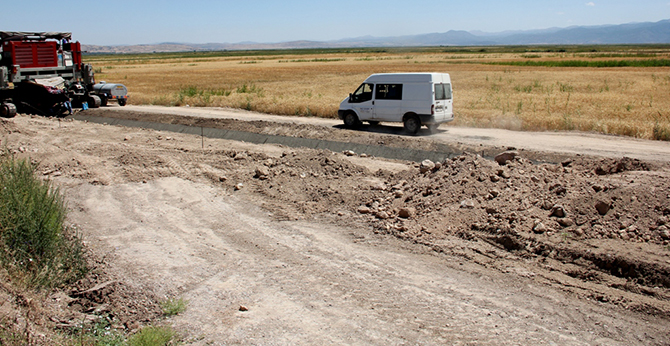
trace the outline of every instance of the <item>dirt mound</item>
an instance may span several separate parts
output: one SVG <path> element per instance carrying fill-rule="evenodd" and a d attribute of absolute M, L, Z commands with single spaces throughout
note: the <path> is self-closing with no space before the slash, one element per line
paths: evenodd
<path fill-rule="evenodd" d="M 268 198 L 263 200 L 268 208 L 283 215 L 296 215 L 321 213 L 356 214 L 367 219 L 378 232 L 434 247 L 437 251 L 455 253 L 450 242 L 454 237 L 466 240 L 469 251 L 475 253 L 488 252 L 486 257 L 503 260 L 512 255 L 541 265 L 548 260 L 554 262 L 552 270 L 585 282 L 596 283 L 602 288 L 587 294 L 605 301 L 616 301 L 636 309 L 647 310 L 648 302 L 635 302 L 632 298 L 607 290 L 611 288 L 651 296 L 665 302 L 659 313 L 668 314 L 670 276 L 668 218 L 670 191 L 667 170 L 653 171 L 651 165 L 633 160 L 608 161 L 579 158 L 578 162 L 538 165 L 520 156 L 503 166 L 475 154 L 466 154 L 444 162 L 415 164 L 409 169 L 400 172 L 380 171 L 373 172 L 343 163 L 344 156 L 321 151 L 314 156 L 305 156 L 293 153 L 271 161 L 265 174 L 250 183 L 254 191 Z M 621 167 L 621 172 L 601 176 L 597 170 L 605 164 Z M 486 246 L 482 247 L 481 242 L 497 247 L 495 251 Z"/>

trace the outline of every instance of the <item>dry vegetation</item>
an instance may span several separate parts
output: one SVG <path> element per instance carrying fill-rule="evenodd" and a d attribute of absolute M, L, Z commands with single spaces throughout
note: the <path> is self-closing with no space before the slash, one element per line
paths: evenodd
<path fill-rule="evenodd" d="M 667 63 L 649 67 L 561 67 L 541 66 L 546 62 L 665 61 L 670 57 L 670 47 L 609 47 L 597 46 L 566 49 L 536 49 L 507 47 L 493 48 L 451 49 L 447 48 L 382 50 L 274 51 L 88 56 L 87 60 L 95 65 L 98 80 L 123 83 L 130 89 L 130 104 L 141 104 L 233 107 L 276 114 L 336 117 L 339 102 L 371 73 L 435 71 L 451 73 L 454 86 L 455 125 L 504 128 L 518 130 L 577 130 L 665 140 L 670 140 L 670 68 Z M 530 61 L 533 65 L 511 65 Z"/>

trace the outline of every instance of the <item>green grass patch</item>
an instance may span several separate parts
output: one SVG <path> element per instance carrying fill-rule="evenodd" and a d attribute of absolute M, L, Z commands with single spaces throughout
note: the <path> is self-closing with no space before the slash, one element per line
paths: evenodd
<path fill-rule="evenodd" d="M 83 245 L 73 229 L 63 226 L 66 215 L 66 206 L 58 188 L 54 187 L 51 182 L 38 179 L 35 174 L 36 167 L 26 159 L 17 159 L 6 153 L 0 159 L 0 221 L 0 263 L 12 277 L 32 288 L 54 288 L 76 281 L 88 271 L 83 254 Z"/>
<path fill-rule="evenodd" d="M 317 58 L 313 59 L 302 59 L 284 60 L 280 60 L 277 62 L 282 63 L 291 63 L 312 62 L 329 62 L 346 61 L 346 59 L 344 58 Z"/>
<path fill-rule="evenodd" d="M 260 96 L 262 96 L 263 89 L 258 87 L 254 84 L 250 84 L 248 85 L 246 83 L 236 89 L 236 92 L 242 94 L 248 94 L 255 93 L 259 95 Z"/>
<path fill-rule="evenodd" d="M 76 346 L 92 345 L 97 346 L 122 346 L 126 345 L 126 338 L 123 332 L 112 327 L 108 320 L 104 318 L 89 326 L 74 328 L 68 336 L 71 341 L 69 344 Z"/>
<path fill-rule="evenodd" d="M 152 104 L 169 104 L 175 106 L 179 106 L 187 103 L 187 101 L 194 101 L 193 98 L 197 98 L 195 101 L 200 104 L 209 104 L 212 96 L 229 96 L 232 92 L 231 90 L 221 89 L 201 89 L 196 86 L 187 86 L 182 88 L 176 92 L 176 101 L 171 101 L 166 97 L 152 101 Z"/>
<path fill-rule="evenodd" d="M 616 67 L 666 67 L 670 66 L 670 59 L 654 59 L 634 60 L 599 60 L 595 61 L 579 60 L 573 60 L 539 61 L 535 60 L 517 61 L 495 62 L 486 62 L 482 64 L 497 65 L 517 66 L 550 67 L 593 67 L 597 68 Z"/>
<path fill-rule="evenodd" d="M 176 337 L 176 333 L 172 329 L 168 327 L 153 326 L 149 326 L 142 329 L 137 333 L 133 335 L 128 339 L 127 344 L 129 346 L 162 346 L 167 345 Z"/>
<path fill-rule="evenodd" d="M 186 310 L 187 301 L 182 298 L 174 299 L 176 298 L 171 298 L 161 303 L 161 307 L 164 315 L 169 317 L 170 316 L 175 316 Z"/>
<path fill-rule="evenodd" d="M 319 48 L 285 49 L 234 50 L 206 51 L 160 52 L 134 53 L 84 53 L 84 60 L 88 63 L 105 62 L 140 64 L 151 61 L 156 62 L 165 61 L 166 63 L 175 59 L 206 59 L 224 57 L 244 57 L 249 56 L 260 57 L 279 57 L 285 55 L 311 55 L 342 54 L 361 55 L 385 53 L 396 54 L 423 53 L 440 53 L 485 55 L 505 53 L 573 53 L 571 54 L 582 53 L 586 56 L 603 57 L 643 57 L 655 54 L 666 54 L 670 48 L 669 44 L 641 44 L 637 45 L 550 45 L 470 46 L 456 46 L 446 47 L 442 46 L 424 47 L 370 47 L 348 48 Z"/>

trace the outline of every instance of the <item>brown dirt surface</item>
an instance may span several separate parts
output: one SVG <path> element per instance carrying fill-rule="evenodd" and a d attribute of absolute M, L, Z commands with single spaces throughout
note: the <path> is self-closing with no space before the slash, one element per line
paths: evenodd
<path fill-rule="evenodd" d="M 489 157 L 507 149 L 452 145 L 461 153 L 443 162 L 406 162 L 327 151 L 229 141 L 183 134 L 20 115 L 0 123 L 0 144 L 19 156 L 28 156 L 39 163 L 38 173 L 57 182 L 69 201 L 69 221 L 81 231 L 98 264 L 95 274 L 68 293 L 69 311 L 92 314 L 101 307 L 113 312 L 113 323 L 120 328 L 135 329 L 159 316 L 158 302 L 168 297 L 183 297 L 189 301 L 186 312 L 169 320 L 190 344 L 262 344 L 462 344 L 667 345 L 670 336 L 670 169 L 666 163 L 560 154 L 550 163 L 536 162 L 547 154 L 520 150 L 502 165 Z M 262 133 L 437 151 L 442 144 L 422 138 L 331 128 L 316 125 L 200 118 L 127 112 L 99 112 L 90 114 Z"/>

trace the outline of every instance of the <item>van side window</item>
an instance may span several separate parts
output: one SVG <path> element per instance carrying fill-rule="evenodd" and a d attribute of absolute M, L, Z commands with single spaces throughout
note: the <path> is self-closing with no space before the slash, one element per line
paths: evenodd
<path fill-rule="evenodd" d="M 389 100 L 402 100 L 402 84 L 377 84 L 375 95 L 375 99 L 378 100 L 382 99 Z"/>
<path fill-rule="evenodd" d="M 435 99 L 438 100 L 448 100 L 452 98 L 451 89 L 451 85 L 449 84 L 435 84 Z"/>
<path fill-rule="evenodd" d="M 359 86 L 359 88 L 351 95 L 349 103 L 359 103 L 367 101 L 372 100 L 372 98 L 373 84 L 368 83 L 364 83 Z"/>

